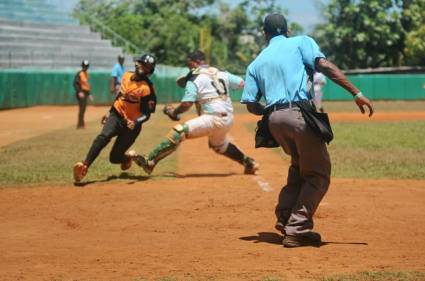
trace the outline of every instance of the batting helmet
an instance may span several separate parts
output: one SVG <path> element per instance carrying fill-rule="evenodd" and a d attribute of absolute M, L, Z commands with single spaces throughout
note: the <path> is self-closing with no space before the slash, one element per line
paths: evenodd
<path fill-rule="evenodd" d="M 156 59 L 153 55 L 147 54 L 145 54 L 140 57 L 138 57 L 134 60 L 141 63 L 143 63 L 142 64 L 150 66 L 151 70 L 149 74 L 152 74 L 154 72 L 156 65 Z"/>
<path fill-rule="evenodd" d="M 81 67 L 88 68 L 90 65 L 89 61 L 87 60 L 83 60 L 81 63 Z"/>
<path fill-rule="evenodd" d="M 90 65 L 88 60 L 83 60 L 81 64 L 82 67 L 89 67 L 89 65 Z"/>

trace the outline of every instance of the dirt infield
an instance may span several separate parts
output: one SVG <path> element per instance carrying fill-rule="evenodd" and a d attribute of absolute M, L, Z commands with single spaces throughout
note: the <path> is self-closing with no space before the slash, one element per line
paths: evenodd
<path fill-rule="evenodd" d="M 154 279 L 168 276 L 184 280 L 262 280 L 267 277 L 276 277 L 285 280 L 307 280 L 328 275 L 361 271 L 403 271 L 412 270 L 425 271 L 425 180 L 379 180 L 333 179 L 331 186 L 316 214 L 315 229 L 321 233 L 325 242 L 321 248 L 284 249 L 281 245 L 281 236 L 273 229 L 274 221 L 273 210 L 278 193 L 286 178 L 287 158 L 265 149 L 253 150 L 253 135 L 243 126 L 244 122 L 256 122 L 254 116 L 238 114 L 231 134 L 235 141 L 261 164 L 261 172 L 255 176 L 243 175 L 241 167 L 217 155 L 209 150 L 205 139 L 185 141 L 179 151 L 179 168 L 176 175 L 168 179 L 139 181 L 130 179 L 123 183 L 97 183 L 83 187 L 57 186 L 0 189 L 0 280 L 129 280 Z M 18 111 L 0 111 L 0 146 L 76 123 L 75 108 L 37 107 Z M 378 114 L 375 121 L 392 120 L 425 120 L 425 112 L 405 113 Z M 331 120 L 366 120 L 350 113 L 331 114 Z M 88 119 L 98 119 L 106 108 L 88 107 Z M 5 135 L 8 124 L 13 124 L 14 129 Z M 40 122 L 44 116 L 50 116 L 51 122 Z"/>

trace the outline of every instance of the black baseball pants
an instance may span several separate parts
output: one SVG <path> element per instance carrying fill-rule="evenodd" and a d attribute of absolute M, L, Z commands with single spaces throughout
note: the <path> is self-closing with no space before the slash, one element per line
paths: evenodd
<path fill-rule="evenodd" d="M 87 105 L 87 100 L 90 93 L 88 92 L 84 92 L 84 97 L 82 98 L 78 96 L 78 93 L 76 93 L 77 101 L 78 99 L 79 110 L 78 117 L 77 128 L 83 128 L 85 125 L 84 117 Z"/>
<path fill-rule="evenodd" d="M 136 127 L 132 130 L 127 127 L 126 122 L 116 111 L 112 110 L 101 132 L 95 139 L 86 157 L 85 162 L 86 165 L 90 166 L 98 156 L 101 151 L 110 141 L 113 137 L 117 137 L 113 146 L 110 153 L 110 162 L 114 164 L 120 164 L 126 160 L 125 153 L 131 146 L 133 144 L 140 133 L 141 129 L 141 125 L 136 125 Z"/>

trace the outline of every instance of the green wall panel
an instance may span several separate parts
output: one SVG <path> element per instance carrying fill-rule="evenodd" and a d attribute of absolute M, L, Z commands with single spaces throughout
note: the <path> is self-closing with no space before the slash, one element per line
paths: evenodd
<path fill-rule="evenodd" d="M 425 99 L 425 91 L 423 87 L 425 83 L 425 74 L 364 74 L 360 75 L 349 75 L 348 78 L 352 82 L 367 96 L 374 100 L 418 100 Z M 348 92 L 328 79 L 328 82 L 323 89 L 325 100 L 350 100 L 352 97 Z"/>
<path fill-rule="evenodd" d="M 59 104 L 63 105 L 76 104 L 75 94 L 72 84 L 76 71 L 66 70 L 57 71 L 0 69 L 0 109 L 8 108 L 25 107 L 37 105 L 50 105 Z M 366 95 L 374 100 L 416 100 L 425 99 L 425 91 L 423 87 L 425 80 L 425 74 L 364 74 L 348 76 L 350 80 Z M 159 103 L 179 102 L 184 93 L 183 89 L 176 87 L 175 81 L 178 76 L 185 73 L 187 69 L 161 66 L 152 78 L 157 92 Z M 110 71 L 90 71 L 90 81 L 95 104 L 111 104 L 114 97 L 109 93 L 110 81 Z M 328 83 L 323 88 L 325 100 L 351 100 L 351 95 L 328 79 Z M 232 101 L 239 101 L 243 91 L 231 91 Z"/>

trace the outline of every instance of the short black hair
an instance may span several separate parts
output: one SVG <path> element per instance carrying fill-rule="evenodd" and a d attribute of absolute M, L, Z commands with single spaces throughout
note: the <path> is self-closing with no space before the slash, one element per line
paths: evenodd
<path fill-rule="evenodd" d="M 271 35 L 271 36 L 282 35 L 287 35 L 288 30 L 287 26 L 287 22 L 285 18 L 282 14 L 276 14 L 278 13 L 274 14 L 270 14 L 265 17 L 263 29 L 265 33 Z"/>
<path fill-rule="evenodd" d="M 187 59 L 189 59 L 195 61 L 204 61 L 206 58 L 205 53 L 199 50 L 195 50 L 197 51 L 192 52 L 187 55 Z"/>

